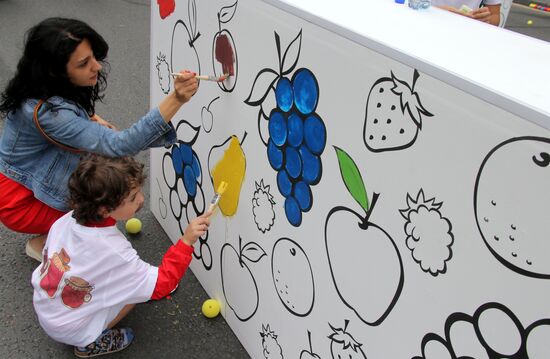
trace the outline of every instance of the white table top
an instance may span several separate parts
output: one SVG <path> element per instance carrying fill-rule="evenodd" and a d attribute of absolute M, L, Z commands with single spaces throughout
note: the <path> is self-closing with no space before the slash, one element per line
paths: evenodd
<path fill-rule="evenodd" d="M 504 29 L 479 22 L 433 7 L 423 11 L 412 10 L 405 4 L 397 4 L 392 0 L 347 0 L 329 1 L 307 0 L 263 0 L 270 4 L 403 63 L 528 120 L 550 129 L 550 43 Z"/>

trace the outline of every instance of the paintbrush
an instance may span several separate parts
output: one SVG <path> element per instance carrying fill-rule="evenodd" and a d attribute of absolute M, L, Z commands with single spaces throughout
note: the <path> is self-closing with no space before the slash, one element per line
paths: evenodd
<path fill-rule="evenodd" d="M 199 80 L 203 80 L 217 82 L 222 82 L 226 80 L 230 75 L 228 74 L 224 74 L 218 77 L 210 75 L 195 75 L 195 78 Z M 171 73 L 172 78 L 173 77 L 177 77 L 182 75 L 184 74 L 178 73 Z"/>
<path fill-rule="evenodd" d="M 208 211 L 213 211 L 214 209 L 218 204 L 223 194 L 227 189 L 228 185 L 228 183 L 222 180 L 218 187 L 216 192 L 213 197 L 210 203 L 210 205 Z"/>

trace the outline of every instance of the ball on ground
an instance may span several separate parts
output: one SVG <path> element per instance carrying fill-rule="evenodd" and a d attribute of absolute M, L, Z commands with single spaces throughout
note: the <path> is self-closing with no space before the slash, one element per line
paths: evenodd
<path fill-rule="evenodd" d="M 129 234 L 136 234 L 140 232 L 142 228 L 142 223 L 139 219 L 135 218 L 132 218 L 127 221 L 125 226 L 126 230 Z"/>
<path fill-rule="evenodd" d="M 205 317 L 209 318 L 213 318 L 217 316 L 220 312 L 220 304 L 217 300 L 213 299 L 209 299 L 205 301 L 204 302 L 202 306 L 202 312 Z"/>
<path fill-rule="evenodd" d="M 532 25 L 533 23 L 533 21 L 532 20 L 528 20 L 527 23 L 528 25 Z"/>

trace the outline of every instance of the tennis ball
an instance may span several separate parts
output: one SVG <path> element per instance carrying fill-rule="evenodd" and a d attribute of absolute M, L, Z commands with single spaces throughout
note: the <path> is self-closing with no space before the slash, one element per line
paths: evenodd
<path fill-rule="evenodd" d="M 532 25 L 533 23 L 533 21 L 532 20 L 528 20 L 527 23 L 528 25 Z"/>
<path fill-rule="evenodd" d="M 205 317 L 209 318 L 213 318 L 217 316 L 220 312 L 220 304 L 217 300 L 213 299 L 209 299 L 205 301 L 204 302 L 202 306 L 202 312 Z"/>
<path fill-rule="evenodd" d="M 129 234 L 136 234 L 140 232 L 142 228 L 142 223 L 139 219 L 135 218 L 132 218 L 127 221 L 125 226 L 126 230 Z"/>

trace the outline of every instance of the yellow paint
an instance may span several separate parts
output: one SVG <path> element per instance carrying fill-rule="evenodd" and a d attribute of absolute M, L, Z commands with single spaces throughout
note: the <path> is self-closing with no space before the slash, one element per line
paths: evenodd
<path fill-rule="evenodd" d="M 227 182 L 227 188 L 221 197 L 218 206 L 221 212 L 226 216 L 233 216 L 236 212 L 238 205 L 242 183 L 243 182 L 246 168 L 246 161 L 244 153 L 236 136 L 232 136 L 229 146 L 225 151 L 222 159 L 216 165 L 211 172 L 214 188 L 218 188 L 222 181 Z"/>

